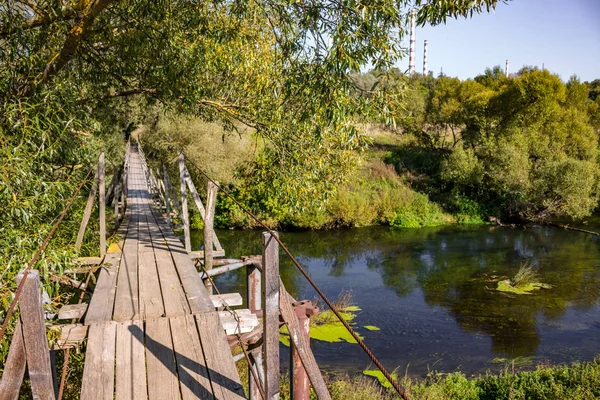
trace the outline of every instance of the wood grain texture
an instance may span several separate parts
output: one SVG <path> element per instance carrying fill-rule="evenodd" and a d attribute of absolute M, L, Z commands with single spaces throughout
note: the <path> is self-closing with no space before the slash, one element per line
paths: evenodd
<path fill-rule="evenodd" d="M 44 319 L 44 312 L 42 307 L 41 290 L 38 271 L 32 269 L 25 278 L 21 272 L 17 277 L 17 284 L 23 279 L 26 280 L 22 290 L 19 302 L 20 312 L 20 317 L 22 325 L 23 337 L 31 386 L 34 397 L 38 396 L 41 399 L 53 399 L 55 398 L 52 372 Z"/>
<path fill-rule="evenodd" d="M 117 276 L 120 264 L 122 260 L 122 253 L 109 253 L 105 258 L 102 269 L 100 271 L 96 286 L 88 308 L 87 313 L 84 319 L 84 323 L 88 325 L 99 322 L 112 320 L 113 311 L 117 282 Z"/>
<path fill-rule="evenodd" d="M 21 386 L 25 372 L 26 366 L 26 356 L 22 333 L 22 326 L 20 321 L 18 321 L 12 338 L 3 373 L 0 382 L 0 400 L 14 400 L 18 399 Z"/>
<path fill-rule="evenodd" d="M 146 321 L 146 357 L 148 381 L 148 394 L 149 400 L 168 400 L 180 398 L 179 382 L 176 367 L 171 334 L 170 326 L 168 318 L 160 318 L 156 319 L 151 319 Z"/>
<path fill-rule="evenodd" d="M 143 321 L 128 321 L 117 324 L 116 359 L 116 400 L 135 399 L 143 400 L 147 398 L 147 389 L 145 357 Z"/>
<path fill-rule="evenodd" d="M 212 385 L 214 397 L 218 399 L 244 399 L 244 393 L 236 367 L 231 356 L 230 349 L 226 337 L 220 324 L 219 318 L 216 312 L 197 314 L 196 319 L 202 343 L 206 364 Z"/>
<path fill-rule="evenodd" d="M 144 214 L 140 215 L 138 246 L 139 292 L 139 296 L 140 318 L 154 318 L 162 316 L 165 314 L 154 250 L 150 234 L 147 214 L 151 213 L 147 204 L 142 210 Z"/>
<path fill-rule="evenodd" d="M 185 244 L 185 250 L 189 252 L 191 249 L 190 228 L 189 225 L 189 213 L 187 199 L 187 195 L 185 177 L 185 172 L 184 157 L 181 152 L 179 155 L 178 163 L 180 174 L 180 189 L 181 207 L 181 211 L 180 218 L 181 218 L 184 230 Z"/>
<path fill-rule="evenodd" d="M 263 232 L 263 258 L 262 263 L 263 269 L 264 293 L 263 303 L 264 317 L 264 349 L 265 383 L 265 392 L 267 399 L 279 399 L 280 368 L 279 345 L 279 304 L 280 300 L 279 255 L 279 245 L 269 232 Z"/>
<path fill-rule="evenodd" d="M 90 325 L 83 376 L 81 395 L 81 400 L 112 400 L 114 396 L 114 392 L 116 333 L 117 323 L 111 321 Z"/>
<path fill-rule="evenodd" d="M 98 170 L 99 180 L 98 184 L 99 188 L 99 214 L 100 254 L 102 257 L 106 252 L 106 210 L 105 187 L 105 154 L 101 152 L 99 159 Z"/>
<path fill-rule="evenodd" d="M 192 399 L 213 399 L 212 390 L 203 350 L 201 345 L 195 320 L 191 315 L 172 318 L 170 319 L 177 367 L 180 383 L 180 387 L 183 400 Z"/>

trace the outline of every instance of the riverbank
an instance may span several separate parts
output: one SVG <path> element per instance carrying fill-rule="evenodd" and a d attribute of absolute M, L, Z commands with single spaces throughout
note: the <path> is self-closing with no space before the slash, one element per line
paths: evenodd
<path fill-rule="evenodd" d="M 251 161 L 265 144 L 253 136 L 253 132 L 248 128 L 240 130 L 239 135 L 224 131 L 218 124 L 167 116 L 144 128 L 143 141 L 152 157 L 167 165 L 173 154 L 165 149 L 182 148 L 188 157 L 234 194 L 236 199 L 271 227 L 290 230 L 299 229 L 310 229 L 314 230 L 370 226 L 377 225 L 408 228 L 428 227 L 453 224 L 483 224 L 484 220 L 475 213 L 449 213 L 422 193 L 411 188 L 411 177 L 399 175 L 394 165 L 384 162 L 392 157 L 392 150 L 408 139 L 402 135 L 374 126 L 365 126 L 364 130 L 371 142 L 358 157 L 357 165 L 344 184 L 336 188 L 326 202 L 306 203 L 296 209 L 273 204 L 259 190 L 247 183 L 241 170 Z M 218 195 L 215 225 L 220 228 L 233 228 L 248 229 L 257 228 L 256 222 L 246 214 L 221 191 Z M 201 228 L 201 218 L 192 216 L 192 223 L 196 222 L 196 228 Z M 198 182 L 202 182 L 203 176 L 193 176 Z M 198 172 L 191 169 L 190 173 L 194 175 Z"/>

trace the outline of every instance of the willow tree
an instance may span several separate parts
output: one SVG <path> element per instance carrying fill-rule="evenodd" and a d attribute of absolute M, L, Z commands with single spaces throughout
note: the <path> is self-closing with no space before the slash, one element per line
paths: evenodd
<path fill-rule="evenodd" d="M 416 0 L 413 5 L 407 0 L 296 0 L 233 0 L 229 1 L 153 0 L 5 0 L 0 10 L 0 207 L 10 213 L 0 224 L 0 236 L 35 243 L 76 183 L 101 146 L 118 142 L 118 133 L 133 119 L 132 114 L 153 103 L 229 125 L 240 122 L 254 128 L 269 144 L 254 166 L 257 186 L 263 185 L 264 194 L 295 207 L 306 199 L 320 200 L 333 190 L 353 163 L 354 151 L 364 143 L 354 123 L 386 97 L 385 91 L 372 90 L 365 96 L 356 96 L 349 74 L 369 64 L 384 71 L 402 54 L 401 41 L 406 33 L 408 7 L 417 6 L 419 23 L 441 23 L 450 17 L 466 16 L 495 7 L 497 0 Z M 13 241 L 4 246 L 0 260 L 10 259 L 9 248 L 19 247 Z M 117 148 L 111 158 L 117 164 Z"/>

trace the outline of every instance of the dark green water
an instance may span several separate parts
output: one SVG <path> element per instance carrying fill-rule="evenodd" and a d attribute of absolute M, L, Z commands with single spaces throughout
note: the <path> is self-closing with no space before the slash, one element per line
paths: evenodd
<path fill-rule="evenodd" d="M 514 358 L 517 368 L 531 368 L 541 362 L 554 364 L 590 360 L 600 353 L 600 237 L 548 227 L 531 228 L 467 227 L 453 226 L 412 230 L 389 229 L 380 227 L 318 232 L 281 232 L 281 237 L 328 296 L 335 299 L 342 290 L 351 290 L 354 301 L 362 310 L 355 319 L 357 329 L 378 358 L 390 369 L 398 367 L 412 375 L 424 375 L 430 370 L 448 372 L 458 370 L 470 373 L 501 369 Z M 312 342 L 317 360 L 325 371 L 361 372 L 370 362 L 356 344 Z M 513 276 L 525 261 L 537 266 L 540 281 L 554 288 L 509 298 L 492 289 L 497 285 L 488 281 L 491 275 Z M 260 253 L 261 233 L 254 231 L 219 231 L 218 235 L 230 258 Z M 282 253 L 281 275 L 288 290 L 296 299 L 314 299 L 316 294 Z M 245 293 L 245 272 L 241 270 L 220 277 L 215 281 L 222 291 Z M 368 331 L 362 325 L 377 325 L 381 331 Z M 194 241 L 198 249 L 201 241 L 201 234 Z"/>

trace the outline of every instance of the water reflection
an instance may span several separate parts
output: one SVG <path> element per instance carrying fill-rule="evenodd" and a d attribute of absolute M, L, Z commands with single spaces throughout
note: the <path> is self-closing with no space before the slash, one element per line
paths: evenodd
<path fill-rule="evenodd" d="M 490 368 L 492 359 L 526 357 L 557 362 L 591 359 L 600 352 L 600 303 L 600 244 L 597 237 L 550 228 L 515 229 L 490 227 L 444 227 L 418 230 L 395 230 L 383 228 L 368 228 L 327 232 L 282 233 L 282 238 L 328 295 L 334 297 L 343 289 L 352 289 L 357 303 L 363 310 L 358 319 L 360 324 L 374 324 L 382 327 L 382 332 L 366 334 L 368 343 L 393 367 L 411 364 L 413 372 L 421 373 L 434 364 L 436 369 L 448 370 L 459 368 L 467 372 Z M 507 296 L 495 291 L 496 283 L 490 281 L 490 276 L 513 276 L 525 261 L 536 266 L 540 280 L 554 287 L 529 295 Z M 233 257 L 260 253 L 260 232 L 222 231 L 219 235 L 228 255 Z M 333 368 L 357 369 L 365 366 L 365 361 L 351 362 L 337 354 L 341 351 L 354 354 L 352 346 L 315 344 L 316 358 Z M 299 298 L 312 298 L 314 293 L 295 269 L 282 257 L 282 277 L 289 291 Z M 229 290 L 245 291 L 244 274 L 239 271 L 222 277 L 216 282 Z"/>

